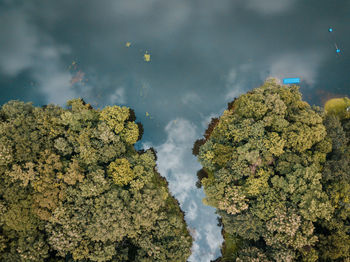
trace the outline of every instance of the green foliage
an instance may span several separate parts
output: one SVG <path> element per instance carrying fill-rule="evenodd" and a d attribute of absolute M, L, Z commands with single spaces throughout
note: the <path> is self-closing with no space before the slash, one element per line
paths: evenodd
<path fill-rule="evenodd" d="M 256 247 L 248 247 L 241 250 L 236 260 L 234 261 L 241 262 L 252 262 L 256 261 L 267 262 L 271 262 L 264 253 L 264 251 Z M 283 257 L 284 261 L 292 261 L 289 259 L 292 257 L 288 256 L 285 256 Z M 283 260 L 277 260 L 279 261 L 283 261 Z"/>
<path fill-rule="evenodd" d="M 331 139 L 333 151 L 328 155 L 324 166 L 322 179 L 325 190 L 331 201 L 334 212 L 331 218 L 327 220 L 326 219 L 319 221 L 316 225 L 316 230 L 320 232 L 319 241 L 317 245 L 322 260 L 332 260 L 343 261 L 350 260 L 350 228 L 349 224 L 350 218 L 350 159 L 349 137 L 350 133 L 349 126 L 349 119 L 344 119 L 333 114 L 327 114 L 324 122 L 327 129 L 328 137 Z"/>
<path fill-rule="evenodd" d="M 134 145 L 141 136 L 140 123 L 134 123 L 135 116 L 132 110 L 126 107 L 115 106 L 106 108 L 101 111 L 95 110 L 81 99 L 74 99 L 67 102 L 68 110 L 51 105 L 41 108 L 35 108 L 29 103 L 11 101 L 1 107 L 0 116 L 0 261 L 185 261 L 190 255 L 193 240 L 187 229 L 183 213 L 174 197 L 170 194 L 166 180 L 156 171 L 156 156 L 154 150 L 136 151 Z"/>
<path fill-rule="evenodd" d="M 269 184 L 268 183 L 270 175 L 271 177 L 271 172 L 266 171 L 262 169 L 260 169 L 257 174 L 256 176 L 249 176 L 246 181 L 244 185 L 244 189 L 248 197 L 256 197 L 268 192 L 269 188 Z"/>
<path fill-rule="evenodd" d="M 239 249 L 241 249 L 242 241 L 242 239 L 237 236 L 231 235 L 226 232 L 227 231 L 222 230 L 222 234 L 225 240 L 224 242 L 221 250 L 222 254 L 222 262 L 228 261 L 232 261 L 237 255 Z"/>
<path fill-rule="evenodd" d="M 205 143 L 205 139 L 200 139 L 195 142 L 193 147 L 192 150 L 193 155 L 198 156 L 199 152 L 199 148 Z"/>
<path fill-rule="evenodd" d="M 264 85 L 236 98 L 224 112 L 210 134 L 199 148 L 198 159 L 208 174 L 208 178 L 203 178 L 201 182 L 206 196 L 203 202 L 216 208 L 225 229 L 224 237 L 228 248 L 223 251 L 223 258 L 229 257 L 238 261 L 317 261 L 321 259 L 333 259 L 348 258 L 349 250 L 349 202 L 350 188 L 348 151 L 347 141 L 342 140 L 345 136 L 335 118 L 326 119 L 326 114 L 319 108 L 310 106 L 302 100 L 297 86 L 280 86 L 273 79 L 266 81 Z M 242 241 L 240 246 L 233 251 L 232 236 L 239 237 Z M 350 123 L 345 119 L 343 124 L 350 132 Z M 338 128 L 332 129 L 333 123 Z M 342 241 L 335 241 L 337 236 Z M 326 248 L 331 243 L 333 248 Z"/>

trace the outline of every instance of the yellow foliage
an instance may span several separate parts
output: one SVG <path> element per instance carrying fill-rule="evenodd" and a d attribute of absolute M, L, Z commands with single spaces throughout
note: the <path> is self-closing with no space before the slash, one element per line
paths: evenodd
<path fill-rule="evenodd" d="M 155 157 L 151 151 L 152 150 L 148 150 L 143 154 L 141 154 L 139 158 L 140 158 L 140 161 L 141 159 L 143 163 L 141 164 L 145 167 L 150 168 L 148 169 L 153 169 L 153 166 L 154 168 L 156 164 L 155 161 Z"/>
<path fill-rule="evenodd" d="M 102 121 L 105 121 L 109 127 L 110 127 L 114 130 L 116 134 L 118 134 L 123 130 L 124 126 L 124 122 L 129 118 L 129 114 L 130 114 L 129 108 L 122 106 L 124 107 L 114 106 L 107 106 L 107 107 L 103 109 L 100 113 L 100 117 L 98 118 Z"/>
<path fill-rule="evenodd" d="M 331 138 L 327 136 L 328 137 L 326 137 L 318 143 L 316 145 L 316 150 L 323 153 L 328 153 L 332 151 L 332 140 Z"/>
<path fill-rule="evenodd" d="M 229 146 L 227 146 L 220 144 L 216 143 L 215 145 L 214 143 L 213 149 L 215 156 L 215 163 L 216 163 L 221 166 L 225 164 L 232 158 L 233 148 Z"/>
<path fill-rule="evenodd" d="M 34 181 L 36 174 L 34 170 L 34 163 L 30 162 L 27 162 L 25 165 L 25 169 L 22 169 L 20 165 L 15 164 L 12 166 L 12 170 L 9 170 L 5 171 L 5 174 L 10 177 L 12 181 L 20 181 L 23 186 L 26 187 L 30 181 Z"/>
<path fill-rule="evenodd" d="M 209 202 L 208 202 L 206 197 L 202 199 L 202 203 L 207 206 L 210 206 Z"/>
<path fill-rule="evenodd" d="M 18 232 L 27 232 L 35 230 L 37 226 L 36 223 L 37 220 L 35 216 L 34 217 L 32 211 L 29 207 L 31 203 L 27 200 L 21 200 L 19 203 L 11 204 L 9 206 L 6 213 L 3 215 L 2 219 L 4 222 L 4 226 L 8 229 L 6 230 L 11 229 Z"/>
<path fill-rule="evenodd" d="M 144 167 L 140 165 L 136 165 L 133 169 L 133 171 L 136 177 L 139 176 L 141 176 L 144 172 Z"/>
<path fill-rule="evenodd" d="M 205 159 L 210 160 L 214 158 L 215 156 L 214 152 L 210 151 L 206 151 L 208 152 L 205 152 L 204 157 Z"/>
<path fill-rule="evenodd" d="M 339 116 L 341 119 L 346 118 L 344 119 L 350 118 L 350 111 L 347 111 L 346 108 L 350 106 L 350 99 L 346 97 L 342 98 L 334 98 L 327 101 L 324 106 L 325 112 L 328 114 L 333 114 Z"/>
<path fill-rule="evenodd" d="M 266 99 L 265 98 L 262 94 L 256 94 L 252 95 L 248 93 L 248 94 L 241 95 L 237 101 L 237 106 L 236 110 L 237 114 L 244 118 L 251 118 L 260 119 L 265 115 L 268 110 L 268 106 L 264 103 L 262 102 Z"/>
<path fill-rule="evenodd" d="M 258 175 L 258 177 L 250 176 L 247 180 L 245 185 L 245 189 L 247 194 L 247 196 L 257 196 L 263 192 L 264 190 L 269 188 L 268 181 L 270 174 L 270 173 L 262 169 L 259 169 L 257 173 Z"/>
<path fill-rule="evenodd" d="M 135 144 L 137 141 L 139 135 L 139 131 L 138 126 L 135 122 L 129 122 L 126 124 L 126 128 L 123 130 L 122 134 L 122 138 L 123 136 L 125 142 L 129 144 Z"/>
<path fill-rule="evenodd" d="M 130 186 L 133 190 L 138 191 L 143 188 L 145 184 L 143 180 L 144 179 L 136 179 L 131 181 L 130 182 Z"/>
<path fill-rule="evenodd" d="M 220 197 L 224 192 L 225 183 L 216 183 L 215 180 L 213 173 L 207 170 L 208 176 L 208 178 L 203 178 L 201 181 L 205 194 L 207 197 L 202 199 L 202 203 L 209 206 L 216 207 L 218 206 L 218 201 L 217 197 Z"/>
<path fill-rule="evenodd" d="M 112 176 L 114 183 L 121 186 L 126 185 L 132 180 L 134 179 L 135 175 L 132 169 L 131 170 L 131 165 L 127 159 L 125 158 L 120 158 L 122 159 L 117 159 L 108 166 L 108 174 Z"/>
<path fill-rule="evenodd" d="M 222 210 L 224 210 L 229 214 L 233 214 L 231 215 L 237 214 L 244 210 L 248 209 L 249 206 L 247 202 L 250 202 L 242 192 L 242 188 L 239 186 L 232 186 L 230 187 L 226 187 L 225 190 L 225 194 L 222 200 L 219 201 L 217 206 L 214 206 Z M 208 195 L 206 191 L 206 195 Z"/>
<path fill-rule="evenodd" d="M 335 208 L 339 208 L 341 206 L 338 204 L 342 203 L 344 203 L 346 204 L 350 202 L 350 185 L 345 183 L 343 184 L 335 184 L 332 189 L 332 204 Z"/>
<path fill-rule="evenodd" d="M 81 260 L 87 258 L 89 253 L 88 242 L 89 241 L 83 240 L 82 240 L 80 244 L 80 246 L 73 250 L 72 255 L 74 260 Z"/>
<path fill-rule="evenodd" d="M 160 192 L 161 190 L 161 195 L 163 200 L 166 200 L 168 198 L 169 194 L 167 188 L 163 187 L 161 187 Z"/>
<path fill-rule="evenodd" d="M 71 162 L 67 171 L 63 176 L 63 178 L 64 182 L 70 185 L 72 185 L 76 184 L 77 181 L 82 182 L 85 176 L 84 175 L 83 170 L 79 165 L 78 161 L 75 159 L 74 158 L 72 162 Z"/>
<path fill-rule="evenodd" d="M 268 138 L 266 139 L 264 139 L 264 144 L 268 151 L 272 153 L 273 155 L 278 156 L 282 155 L 284 152 L 284 146 L 286 142 L 285 140 L 280 137 L 278 133 L 274 132 L 270 132 L 272 133 L 268 133 Z"/>

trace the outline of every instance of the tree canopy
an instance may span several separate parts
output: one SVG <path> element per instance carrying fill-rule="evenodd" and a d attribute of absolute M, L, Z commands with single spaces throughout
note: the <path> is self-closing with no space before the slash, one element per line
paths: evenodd
<path fill-rule="evenodd" d="M 0 261 L 182 261 L 186 261 L 191 252 L 192 238 L 188 230 L 178 202 L 169 192 L 167 181 L 157 172 L 156 161 L 156 153 L 154 149 L 135 151 L 134 144 L 142 137 L 142 125 L 135 122 L 135 114 L 129 107 L 109 106 L 101 110 L 95 110 L 80 98 L 67 101 L 68 110 L 50 104 L 41 108 L 19 101 L 10 101 L 1 107 L 0 116 Z"/>
<path fill-rule="evenodd" d="M 222 256 L 218 261 L 327 261 L 331 260 L 350 261 L 350 189 L 349 146 L 348 140 L 350 124 L 346 118 L 340 118 L 332 114 L 327 115 L 322 108 L 310 105 L 303 101 L 298 86 L 281 86 L 273 79 L 269 79 L 260 87 L 240 96 L 230 103 L 219 119 L 213 119 L 206 132 L 204 138 L 196 141 L 193 148 L 194 153 L 203 167 L 197 174 L 199 179 L 197 186 L 203 186 L 206 196 L 203 200 L 204 204 L 215 207 L 223 227 L 223 234 L 225 241 L 222 247 Z"/>

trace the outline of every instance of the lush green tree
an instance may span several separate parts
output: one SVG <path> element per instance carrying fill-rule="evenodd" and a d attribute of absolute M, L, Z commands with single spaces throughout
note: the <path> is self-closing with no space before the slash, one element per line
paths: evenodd
<path fill-rule="evenodd" d="M 204 169 L 199 174 L 199 186 L 203 185 L 206 196 L 203 200 L 204 204 L 215 207 L 221 217 L 225 242 L 222 248 L 222 261 L 286 261 L 316 261 L 322 259 L 349 259 L 349 225 L 347 204 L 349 194 L 348 177 L 338 183 L 333 178 L 333 167 L 330 163 L 328 174 L 323 174 L 327 159 L 332 150 L 332 143 L 339 144 L 339 148 L 344 148 L 342 140 L 333 142 L 323 122 L 327 114 L 319 107 L 311 107 L 303 101 L 298 86 L 281 86 L 271 78 L 262 86 L 242 95 L 230 103 L 219 120 L 213 120 L 205 134 L 205 139 L 196 142 L 193 149 Z M 321 230 L 321 226 L 328 229 Z M 333 227 L 333 234 L 329 231 Z M 342 241 L 335 241 L 338 237 Z M 340 134 L 339 139 L 345 136 Z M 328 176 L 330 181 L 325 181 Z"/>
<path fill-rule="evenodd" d="M 186 226 L 183 213 L 177 200 L 169 193 L 167 181 L 157 172 L 155 149 L 136 151 L 133 145 L 141 138 L 143 130 L 141 123 L 135 123 L 135 115 L 132 109 L 117 106 L 107 107 L 101 110 L 95 110 L 81 99 L 68 100 L 68 110 L 53 105 L 37 108 L 30 103 L 11 101 L 1 106 L 0 114 L 0 261 L 7 261 L 185 261 L 190 255 L 193 240 Z"/>

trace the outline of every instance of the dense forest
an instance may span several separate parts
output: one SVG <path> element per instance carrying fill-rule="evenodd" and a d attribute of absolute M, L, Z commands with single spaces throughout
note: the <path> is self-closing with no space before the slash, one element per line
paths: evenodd
<path fill-rule="evenodd" d="M 152 148 L 145 151 L 135 151 L 134 144 L 141 138 L 143 130 L 141 123 L 135 123 L 135 114 L 130 108 L 117 106 L 107 107 L 102 110 L 95 110 L 81 99 L 68 100 L 68 111 L 53 105 L 36 108 L 30 103 L 11 101 L 2 106 L 0 115 L 0 261 L 140 261 L 144 262 L 159 261 L 185 261 L 191 255 L 192 238 L 187 228 L 184 218 L 184 213 L 180 210 L 178 201 L 169 193 L 167 181 L 156 171 L 156 152 Z"/>
<path fill-rule="evenodd" d="M 230 103 L 220 118 L 213 118 L 203 137 L 194 143 L 193 154 L 197 156 L 203 168 L 197 172 L 198 179 L 197 187 L 203 186 L 206 196 L 202 203 L 215 207 L 219 217 L 219 225 L 223 226 L 222 231 L 224 242 L 221 248 L 222 256 L 214 261 L 350 261 L 350 144 L 350 124 L 349 99 L 336 99 L 327 104 L 326 110 L 302 101 L 298 86 L 281 86 L 273 79 L 269 79 L 262 86 L 240 96 Z"/>
<path fill-rule="evenodd" d="M 142 138 L 143 128 L 141 123 L 137 123 L 134 111 L 128 107 L 108 106 L 103 109 L 94 109 L 80 98 L 67 101 L 68 110 L 54 105 L 39 107 L 16 100 L 2 105 L 0 115 L 0 261 L 142 261 L 187 261 L 191 253 L 193 239 L 189 232 L 179 202 L 170 194 L 167 182 L 156 169 L 157 152 L 153 149 L 136 150 L 134 144 Z M 219 118 L 213 118 L 203 137 L 194 143 L 193 152 L 203 167 L 197 173 L 197 187 L 203 187 L 206 196 L 202 202 L 215 208 L 224 239 L 221 249 L 222 256 L 215 261 L 350 261 L 350 113 L 347 109 L 350 100 L 344 98 L 327 104 L 325 109 L 304 102 L 298 86 L 279 85 L 274 79 L 269 79 L 261 86 L 234 99 Z"/>

